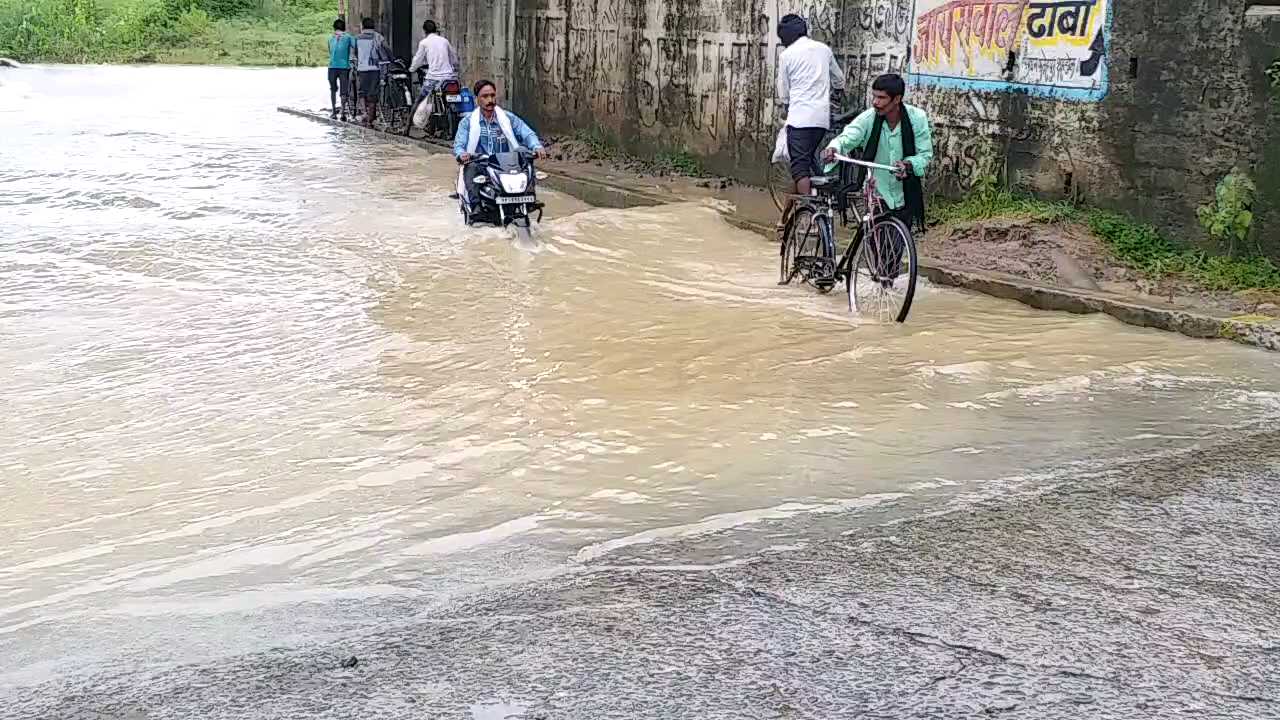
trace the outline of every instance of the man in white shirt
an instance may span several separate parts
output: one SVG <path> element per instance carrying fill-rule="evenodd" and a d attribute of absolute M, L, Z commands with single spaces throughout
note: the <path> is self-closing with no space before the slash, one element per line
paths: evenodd
<path fill-rule="evenodd" d="M 777 29 L 778 37 L 785 48 L 778 60 L 777 93 L 779 103 L 786 107 L 786 133 L 791 175 L 796 184 L 797 194 L 806 195 L 811 191 L 810 178 L 821 173 L 817 153 L 830 126 L 833 92 L 842 93 L 845 85 L 844 75 L 829 46 L 807 37 L 808 27 L 803 18 L 793 13 L 780 18 Z M 780 230 L 789 213 L 784 212 Z"/>
<path fill-rule="evenodd" d="M 460 75 L 458 55 L 450 42 L 438 33 L 438 26 L 434 21 L 427 19 L 422 26 L 425 36 L 420 42 L 409 69 L 411 74 L 425 67 L 425 76 L 421 91 L 421 97 L 427 97 L 446 81 L 459 80 Z"/>

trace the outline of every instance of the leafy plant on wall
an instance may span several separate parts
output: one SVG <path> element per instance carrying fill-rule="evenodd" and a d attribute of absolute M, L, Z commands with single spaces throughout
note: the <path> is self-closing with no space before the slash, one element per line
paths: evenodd
<path fill-rule="evenodd" d="M 1201 225 L 1219 247 L 1227 246 L 1229 255 L 1234 255 L 1237 242 L 1243 243 L 1248 237 L 1253 221 L 1252 207 L 1256 194 L 1256 186 L 1250 178 L 1236 167 L 1216 184 L 1214 203 L 1200 206 L 1197 213 Z"/>

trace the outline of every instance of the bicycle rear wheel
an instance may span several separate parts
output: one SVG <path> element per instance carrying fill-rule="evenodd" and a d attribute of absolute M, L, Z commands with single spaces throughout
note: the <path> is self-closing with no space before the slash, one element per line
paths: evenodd
<path fill-rule="evenodd" d="M 781 263 L 779 285 L 786 285 L 799 276 L 804 281 L 803 271 L 811 265 L 809 258 L 813 257 L 820 242 L 814 222 L 814 211 L 807 207 L 797 207 L 793 211 L 785 229 L 784 238 L 780 248 Z"/>
<path fill-rule="evenodd" d="M 788 197 L 794 194 L 795 189 L 788 163 L 771 162 L 767 168 L 766 185 L 772 200 L 779 212 L 784 211 Z"/>
<path fill-rule="evenodd" d="M 797 278 L 813 285 L 822 292 L 828 292 L 834 284 L 834 249 L 831 219 L 827 214 L 815 211 L 813 207 L 801 206 L 794 211 L 780 248 L 781 260 L 780 284 L 788 284 Z"/>
<path fill-rule="evenodd" d="M 342 99 L 342 111 L 343 119 L 354 121 L 358 119 L 358 105 L 357 101 L 358 85 L 358 77 L 355 69 L 348 70 L 347 93 Z"/>
<path fill-rule="evenodd" d="M 911 308 L 918 278 L 918 258 L 914 238 L 905 224 L 893 217 L 883 217 L 875 221 L 855 252 L 847 282 L 850 310 L 862 316 L 882 322 L 904 322 Z"/>

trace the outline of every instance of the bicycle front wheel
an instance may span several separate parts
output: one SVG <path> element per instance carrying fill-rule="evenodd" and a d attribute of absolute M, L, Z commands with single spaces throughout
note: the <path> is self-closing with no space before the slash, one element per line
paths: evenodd
<path fill-rule="evenodd" d="M 875 221 L 855 252 L 847 282 L 850 310 L 864 317 L 882 322 L 904 322 L 908 315 L 914 298 L 918 276 L 918 261 L 916 245 L 908 227 L 897 218 L 883 217 Z"/>

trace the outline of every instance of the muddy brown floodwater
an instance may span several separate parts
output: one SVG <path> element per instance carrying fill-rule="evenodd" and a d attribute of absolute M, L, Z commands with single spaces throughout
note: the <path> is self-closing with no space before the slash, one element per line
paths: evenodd
<path fill-rule="evenodd" d="M 551 192 L 538 254 L 518 252 L 505 231 L 465 228 L 448 196 L 454 167 L 448 158 L 276 114 L 277 103 L 312 105 L 324 94 L 321 70 L 136 67 L 30 67 L 0 73 L 0 198 L 7 229 L 0 241 L 0 476 L 5 500 L 0 526 L 0 690 L 47 717 L 88 710 L 74 699 L 106 672 L 143 681 L 168 668 L 221 666 L 256 653 L 323 647 L 511 587 L 608 565 L 621 555 L 671 567 L 731 567 L 811 545 L 860 524 L 924 516 L 966 497 L 1000 498 L 1073 475 L 1265 429 L 1280 415 L 1280 360 L 1258 350 L 1127 327 L 1104 317 L 1045 313 L 981 296 L 925 286 L 905 327 L 856 323 L 837 298 L 776 286 L 777 250 L 696 203 L 626 211 L 596 209 Z"/>

